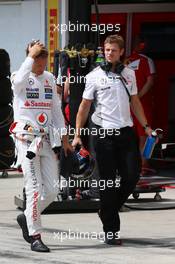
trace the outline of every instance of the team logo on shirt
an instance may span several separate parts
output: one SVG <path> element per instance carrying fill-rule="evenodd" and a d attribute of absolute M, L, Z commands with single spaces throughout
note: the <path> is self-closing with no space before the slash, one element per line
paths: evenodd
<path fill-rule="evenodd" d="M 44 87 L 51 87 L 51 86 L 48 80 L 46 79 L 44 83 Z"/>
<path fill-rule="evenodd" d="M 39 88 L 30 87 L 26 87 L 26 91 L 29 92 L 39 92 Z"/>
<path fill-rule="evenodd" d="M 45 99 L 52 99 L 52 94 L 45 94 Z"/>
<path fill-rule="evenodd" d="M 100 86 L 104 86 L 107 85 L 108 81 L 108 77 L 104 76 L 106 77 L 102 77 L 98 79 L 98 83 Z"/>
<path fill-rule="evenodd" d="M 34 79 L 33 78 L 29 78 L 28 81 L 29 85 L 34 85 Z"/>
<path fill-rule="evenodd" d="M 36 118 L 38 124 L 41 125 L 45 125 L 48 120 L 48 117 L 46 113 L 42 112 L 43 113 L 39 113 Z"/>
<path fill-rule="evenodd" d="M 39 97 L 39 93 L 36 93 L 32 92 L 34 93 L 27 92 L 27 98 L 34 99 L 38 99 Z"/>
<path fill-rule="evenodd" d="M 111 88 L 110 86 L 107 86 L 109 87 L 101 88 L 102 91 L 107 90 Z"/>
<path fill-rule="evenodd" d="M 49 87 L 45 88 L 45 93 L 52 93 L 52 88 L 47 88 Z"/>
<path fill-rule="evenodd" d="M 140 60 L 139 58 L 138 60 L 136 60 L 132 62 L 131 61 L 128 65 L 128 67 L 135 71 L 136 70 L 140 69 L 139 68 Z"/>
<path fill-rule="evenodd" d="M 48 81 L 46 79 L 45 81 L 44 89 L 45 93 L 45 99 L 52 99 L 52 95 L 53 91 L 52 90 L 52 86 L 50 86 Z"/>
<path fill-rule="evenodd" d="M 127 75 L 125 78 L 125 82 L 127 86 L 128 85 L 132 84 L 131 76 Z M 124 78 L 124 77 L 123 76 L 123 78 Z"/>
<path fill-rule="evenodd" d="M 29 101 L 30 100 L 26 100 L 24 103 L 24 107 L 27 108 L 25 107 L 30 107 L 38 109 L 41 108 L 45 108 L 50 109 L 51 107 L 51 103 L 49 102 L 37 102 L 33 100 Z"/>
<path fill-rule="evenodd" d="M 29 107 L 31 104 L 30 105 L 29 101 L 26 101 L 24 104 L 24 106 Z"/>

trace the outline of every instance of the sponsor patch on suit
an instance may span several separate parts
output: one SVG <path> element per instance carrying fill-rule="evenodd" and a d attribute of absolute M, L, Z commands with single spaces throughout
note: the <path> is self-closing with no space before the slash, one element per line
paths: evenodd
<path fill-rule="evenodd" d="M 32 93 L 27 92 L 27 98 L 34 99 L 38 99 L 39 97 L 39 93 L 30 92 Z"/>
<path fill-rule="evenodd" d="M 45 87 L 45 93 L 52 93 L 52 89 L 48 87 Z"/>
<path fill-rule="evenodd" d="M 48 93 L 49 94 L 45 94 L 45 99 L 52 99 L 52 94 Z"/>

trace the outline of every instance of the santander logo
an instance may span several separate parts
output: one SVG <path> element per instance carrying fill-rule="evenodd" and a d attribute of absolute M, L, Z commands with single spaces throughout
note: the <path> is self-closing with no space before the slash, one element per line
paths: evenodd
<path fill-rule="evenodd" d="M 23 104 L 27 107 L 31 106 L 30 105 L 29 101 L 27 101 Z"/>
<path fill-rule="evenodd" d="M 51 107 L 51 103 L 49 102 L 36 102 L 33 100 L 31 101 L 26 101 L 24 104 L 25 107 L 31 107 L 40 108 L 38 107 L 46 108 L 50 108 Z"/>

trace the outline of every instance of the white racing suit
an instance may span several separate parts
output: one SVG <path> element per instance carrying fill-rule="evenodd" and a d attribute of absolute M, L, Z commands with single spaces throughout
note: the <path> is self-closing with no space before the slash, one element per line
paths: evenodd
<path fill-rule="evenodd" d="M 11 128 L 11 131 L 17 139 L 18 154 L 21 160 L 21 164 L 24 176 L 24 184 L 26 192 L 26 206 L 25 215 L 27 220 L 27 224 L 30 236 L 38 234 L 42 230 L 41 223 L 41 213 L 56 197 L 58 190 L 57 182 L 58 180 L 58 162 L 52 149 L 54 144 L 53 139 L 54 141 L 53 133 L 50 133 L 50 127 L 52 132 L 55 129 L 62 134 L 66 133 L 64 119 L 61 110 L 61 104 L 57 94 L 53 75 L 46 71 L 41 75 L 37 76 L 31 72 L 34 60 L 28 56 L 24 62 L 16 73 L 12 74 L 12 86 L 14 94 L 14 117 L 15 121 Z M 30 159 L 25 156 L 29 150 L 34 153 L 34 157 Z"/>

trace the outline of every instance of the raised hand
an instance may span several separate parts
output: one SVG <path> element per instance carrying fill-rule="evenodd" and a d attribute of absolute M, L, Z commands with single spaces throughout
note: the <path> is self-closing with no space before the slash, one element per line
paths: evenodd
<path fill-rule="evenodd" d="M 28 56 L 33 57 L 31 58 L 36 58 L 37 55 L 39 55 L 44 46 L 44 44 L 43 44 L 39 41 L 37 42 L 33 45 L 34 46 L 29 45 L 29 52 Z"/>

